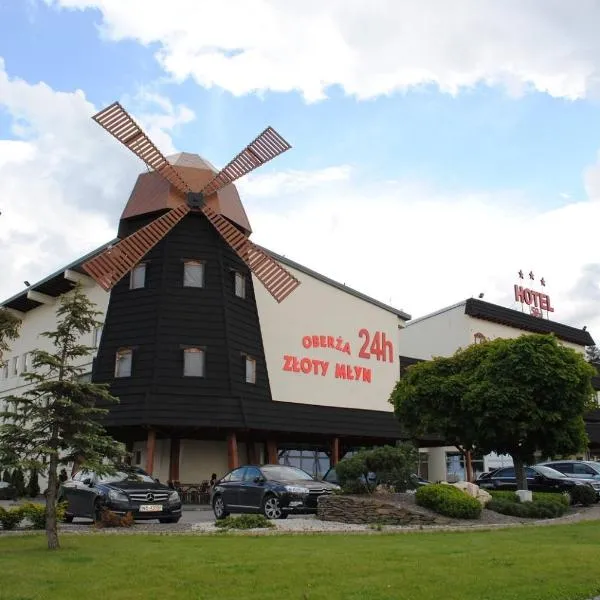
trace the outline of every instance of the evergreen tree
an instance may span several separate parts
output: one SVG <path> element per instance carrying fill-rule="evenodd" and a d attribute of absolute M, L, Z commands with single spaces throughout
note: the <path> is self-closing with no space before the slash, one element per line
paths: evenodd
<path fill-rule="evenodd" d="M 3 355 L 10 349 L 8 342 L 17 338 L 19 332 L 21 321 L 11 313 L 8 309 L 0 307 L 0 368 L 4 365 Z"/>
<path fill-rule="evenodd" d="M 26 490 L 27 495 L 31 498 L 35 498 L 40 495 L 40 488 L 38 478 L 38 472 L 36 468 L 30 470 L 30 475 Z"/>
<path fill-rule="evenodd" d="M 8 406 L 0 416 L 5 421 L 0 426 L 0 463 L 15 464 L 47 474 L 48 488 L 46 499 L 46 529 L 48 549 L 59 548 L 56 513 L 56 501 L 58 486 L 58 466 L 78 460 L 80 464 L 99 473 L 112 472 L 111 462 L 126 455 L 125 447 L 107 434 L 99 419 L 109 411 L 97 405 L 118 402 L 109 392 L 107 385 L 81 381 L 82 367 L 78 366 L 94 350 L 80 343 L 80 338 L 101 324 L 95 319 L 99 313 L 78 284 L 71 292 L 62 296 L 57 309 L 57 326 L 55 330 L 40 334 L 52 341 L 53 351 L 36 350 L 32 354 L 33 370 L 23 376 L 30 385 L 22 395 L 7 397 Z"/>
<path fill-rule="evenodd" d="M 12 479 L 11 472 L 7 469 L 6 469 L 3 474 L 2 481 L 3 481 L 10 484 L 12 483 Z"/>
<path fill-rule="evenodd" d="M 586 360 L 591 363 L 595 365 L 596 367 L 600 368 L 600 348 L 595 345 L 586 347 L 585 351 L 586 355 Z"/>
<path fill-rule="evenodd" d="M 23 472 L 21 468 L 15 468 L 12 474 L 12 480 L 11 482 L 16 491 L 16 495 L 20 498 L 25 495 L 25 485 L 24 476 Z"/>

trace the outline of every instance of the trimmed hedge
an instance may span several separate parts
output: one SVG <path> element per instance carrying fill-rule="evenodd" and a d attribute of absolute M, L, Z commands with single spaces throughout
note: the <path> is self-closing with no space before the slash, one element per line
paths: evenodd
<path fill-rule="evenodd" d="M 471 519 L 476 519 L 480 517 L 482 511 L 482 507 L 479 501 L 454 486 L 446 484 L 430 484 L 420 487 L 415 494 L 415 498 L 417 505 L 423 506 L 443 515 L 454 518 Z"/>
<path fill-rule="evenodd" d="M 539 492 L 533 492 L 532 494 L 533 502 L 539 501 L 554 502 L 563 505 L 568 508 L 570 504 L 569 498 L 567 495 L 559 493 Z M 491 495 L 493 500 L 506 500 L 515 503 L 519 503 L 519 498 L 514 491 L 487 490 Z"/>
<path fill-rule="evenodd" d="M 562 503 L 546 499 L 523 503 L 501 498 L 494 499 L 487 503 L 486 508 L 495 512 L 508 515 L 527 518 L 555 518 L 564 515 L 568 508 Z"/>
<path fill-rule="evenodd" d="M 230 515 L 223 519 L 215 521 L 215 526 L 222 529 L 244 529 L 267 528 L 274 528 L 275 526 L 272 522 L 263 515 L 259 514 L 244 514 L 234 517 Z"/>

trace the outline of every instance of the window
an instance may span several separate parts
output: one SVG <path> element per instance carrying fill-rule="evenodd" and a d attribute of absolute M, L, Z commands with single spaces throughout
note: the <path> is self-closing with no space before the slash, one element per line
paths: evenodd
<path fill-rule="evenodd" d="M 16 356 L 11 359 L 11 376 L 15 376 L 18 375 L 18 356 Z"/>
<path fill-rule="evenodd" d="M 204 262 L 194 260 L 184 261 L 184 270 L 183 287 L 197 287 L 199 288 L 204 287 Z"/>
<path fill-rule="evenodd" d="M 144 288 L 145 284 L 146 264 L 144 263 L 140 263 L 131 271 L 130 276 L 130 289 L 135 289 Z"/>
<path fill-rule="evenodd" d="M 31 352 L 30 352 L 23 354 L 22 361 L 22 371 L 26 372 L 30 372 L 32 368 L 32 361 L 33 357 Z"/>
<path fill-rule="evenodd" d="M 186 376 L 205 377 L 205 354 L 203 349 L 199 348 L 184 348 L 184 364 L 183 375 Z"/>
<path fill-rule="evenodd" d="M 94 330 L 93 342 L 93 346 L 94 348 L 98 348 L 99 346 L 102 333 L 103 329 L 103 325 L 96 327 Z"/>
<path fill-rule="evenodd" d="M 115 377 L 127 377 L 131 376 L 132 364 L 132 350 L 126 348 L 119 350 L 116 354 Z"/>
<path fill-rule="evenodd" d="M 235 295 L 241 298 L 246 298 L 246 282 L 244 274 L 238 272 L 234 272 L 235 291 Z"/>
<path fill-rule="evenodd" d="M 6 379 L 8 378 L 9 368 L 8 362 L 7 362 L 3 365 L 2 370 L 2 379 Z"/>
<path fill-rule="evenodd" d="M 592 468 L 586 465 L 579 463 L 573 463 L 573 470 L 574 474 L 579 475 L 590 477 L 594 477 L 597 473 Z"/>
<path fill-rule="evenodd" d="M 244 474 L 243 479 L 245 481 L 250 482 L 254 482 L 255 479 L 259 477 L 263 477 L 259 469 L 255 467 L 247 467 Z"/>
<path fill-rule="evenodd" d="M 256 383 L 256 361 L 253 357 L 245 356 L 245 381 L 248 383 Z"/>
<path fill-rule="evenodd" d="M 230 481 L 242 481 L 243 479 L 244 472 L 246 468 L 242 467 L 234 470 L 230 473 L 229 480 Z"/>

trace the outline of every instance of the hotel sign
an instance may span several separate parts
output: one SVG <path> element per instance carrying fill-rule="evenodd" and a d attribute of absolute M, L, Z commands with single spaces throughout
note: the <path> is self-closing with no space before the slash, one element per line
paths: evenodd
<path fill-rule="evenodd" d="M 543 317 L 543 310 L 548 314 L 555 311 L 551 304 L 551 300 L 549 295 L 515 283 L 514 288 L 515 302 L 520 302 L 522 306 L 527 305 L 530 310 L 530 314 L 537 317 Z M 530 271 L 528 276 L 531 281 L 535 279 L 534 272 Z M 544 287 L 547 285 L 543 276 L 540 280 L 540 284 Z M 524 274 L 521 269 L 518 273 L 520 279 L 524 279 Z"/>

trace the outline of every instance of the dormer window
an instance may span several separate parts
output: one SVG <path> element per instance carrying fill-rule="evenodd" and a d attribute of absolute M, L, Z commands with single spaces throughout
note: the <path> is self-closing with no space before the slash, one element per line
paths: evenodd
<path fill-rule="evenodd" d="M 244 274 L 239 272 L 234 272 L 234 278 L 235 294 L 237 297 L 244 298 L 246 297 L 246 279 Z"/>
<path fill-rule="evenodd" d="M 144 263 L 140 263 L 133 268 L 130 273 L 130 289 L 137 289 L 144 288 L 145 284 L 146 264 Z"/>
<path fill-rule="evenodd" d="M 118 378 L 123 377 L 127 377 L 131 376 L 132 366 L 132 357 L 133 353 L 132 349 L 128 348 L 123 348 L 116 352 L 115 369 L 115 377 Z"/>
<path fill-rule="evenodd" d="M 188 260 L 184 262 L 184 266 L 183 287 L 195 287 L 200 288 L 204 287 L 204 263 L 197 260 Z"/>

